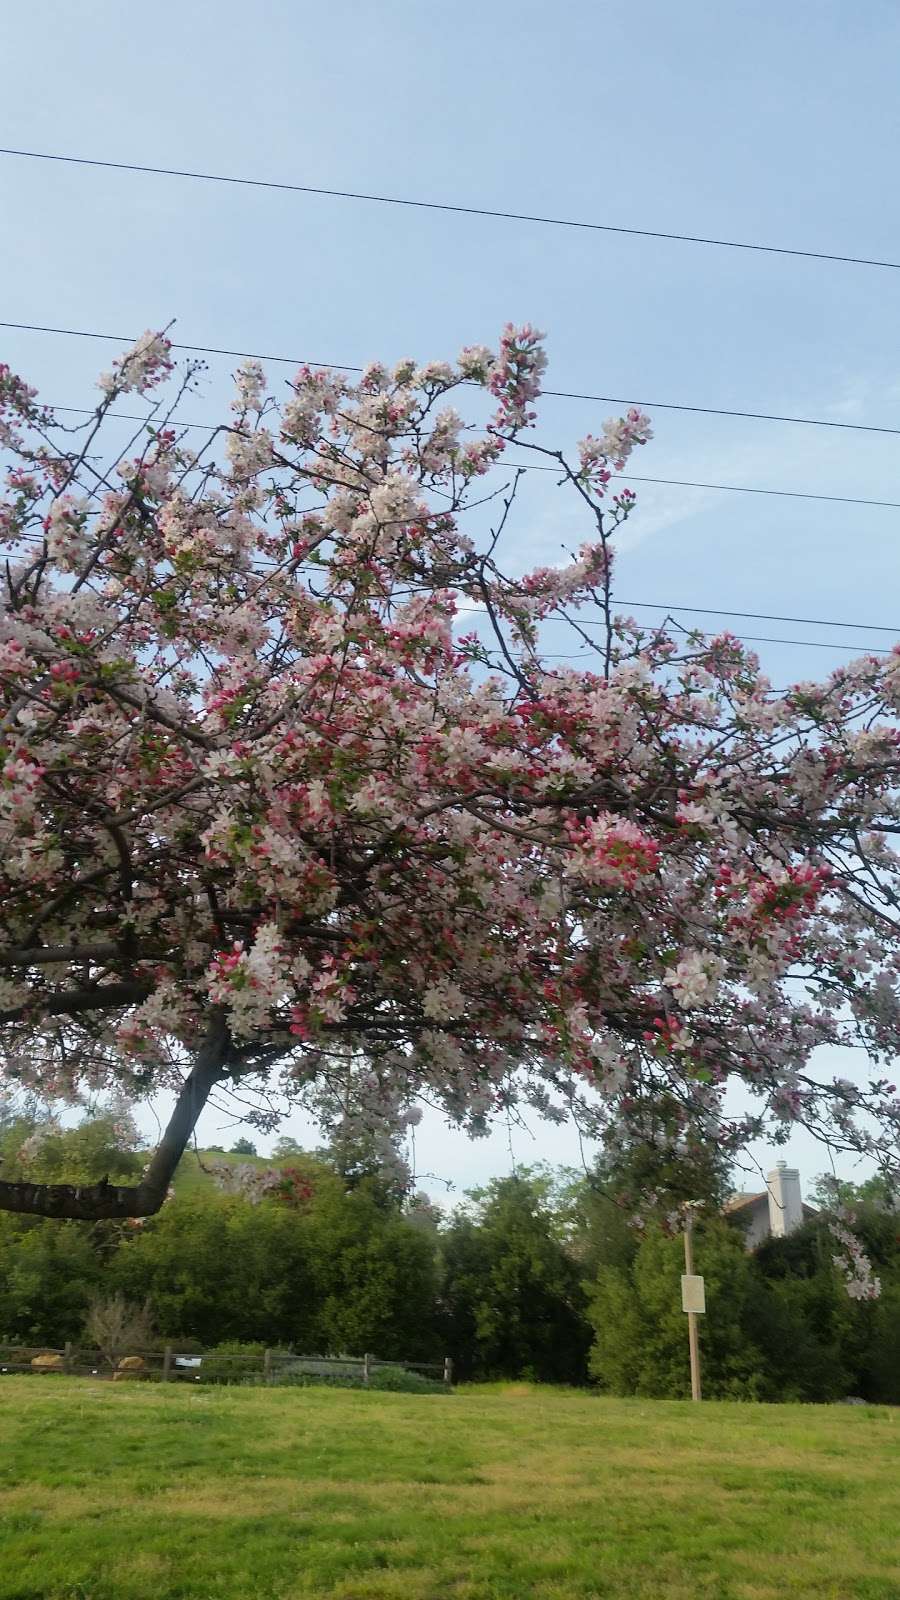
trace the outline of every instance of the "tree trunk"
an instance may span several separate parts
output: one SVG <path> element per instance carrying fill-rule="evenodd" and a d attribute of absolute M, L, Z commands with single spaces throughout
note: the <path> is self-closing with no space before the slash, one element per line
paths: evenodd
<path fill-rule="evenodd" d="M 230 1044 L 224 1019 L 217 1013 L 210 1023 L 207 1038 L 178 1097 L 172 1116 L 141 1182 L 136 1186 L 112 1185 L 105 1179 L 90 1185 L 45 1184 L 22 1181 L 0 1181 L 0 1210 L 57 1218 L 99 1220 L 150 1216 L 158 1211 L 166 1197 L 172 1177 L 211 1090 L 227 1073 L 223 1072 Z"/>

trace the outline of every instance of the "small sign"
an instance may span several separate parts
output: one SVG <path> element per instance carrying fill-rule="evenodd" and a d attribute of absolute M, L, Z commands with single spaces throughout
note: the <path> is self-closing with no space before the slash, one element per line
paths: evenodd
<path fill-rule="evenodd" d="M 703 1276 L 692 1274 L 682 1274 L 681 1278 L 682 1292 L 682 1308 L 685 1313 L 705 1314 L 705 1285 Z"/>

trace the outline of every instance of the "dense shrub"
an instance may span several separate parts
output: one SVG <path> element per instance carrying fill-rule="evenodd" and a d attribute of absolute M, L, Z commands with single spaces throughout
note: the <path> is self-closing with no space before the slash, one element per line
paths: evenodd
<path fill-rule="evenodd" d="M 396 1392 L 420 1394 L 450 1393 L 449 1386 L 441 1381 L 428 1378 L 423 1374 L 410 1370 L 392 1366 L 376 1368 L 370 1377 L 367 1387 L 382 1392 Z"/>
<path fill-rule="evenodd" d="M 302 1387 L 321 1387 L 416 1394 L 450 1393 L 449 1386 L 413 1371 L 392 1365 L 374 1368 L 367 1382 L 361 1373 L 354 1374 L 348 1372 L 320 1373 L 296 1369 L 277 1376 L 274 1381 L 279 1386 Z"/>

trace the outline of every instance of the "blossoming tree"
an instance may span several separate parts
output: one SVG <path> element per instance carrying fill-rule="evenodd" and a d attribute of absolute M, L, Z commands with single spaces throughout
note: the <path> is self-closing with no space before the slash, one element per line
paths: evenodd
<path fill-rule="evenodd" d="M 651 430 L 636 410 L 581 442 L 575 459 L 540 448 L 530 435 L 545 357 L 535 330 L 506 328 L 497 351 L 467 348 L 455 364 L 370 366 L 355 385 L 331 371 L 300 370 L 279 404 L 253 362 L 240 369 L 230 418 L 194 450 L 177 412 L 194 370 L 176 376 L 166 337 L 148 333 L 101 381 L 102 399 L 85 430 L 66 430 L 6 368 L 0 376 L 2 442 L 10 467 L 0 530 L 4 551 L 0 621 L 0 975 L 0 1045 L 5 1079 L 50 1099 L 109 1089 L 126 1100 L 174 1090 L 175 1112 L 138 1185 L 0 1183 L 0 1207 L 65 1217 L 142 1216 L 156 1211 L 204 1103 L 223 1087 L 270 1092 L 315 1109 L 337 1096 L 374 1129 L 411 1122 L 426 1101 L 473 1130 L 518 1101 L 554 1117 L 574 1113 L 589 1132 L 664 1123 L 667 1140 L 703 1137 L 734 1151 L 773 1122 L 775 1138 L 796 1120 L 835 1145 L 894 1162 L 899 1104 L 881 1066 L 900 1044 L 897 869 L 900 655 L 861 658 L 820 683 L 773 691 L 753 655 L 727 634 L 709 641 L 615 616 L 611 594 L 614 537 L 633 502 L 610 481 Z M 583 515 L 584 541 L 567 566 L 519 573 L 510 541 L 519 477 L 502 459 L 511 440 L 540 454 Z M 128 392 L 148 396 L 148 417 L 123 449 L 115 405 Z M 565 625 L 590 651 L 576 663 L 542 657 L 542 638 Z M 858 1072 L 836 1079 L 817 1046 L 855 1045 Z M 465 427 L 448 396 L 488 394 L 480 428 Z M 739 1116 L 725 1095 L 733 1082 L 746 1086 Z"/>

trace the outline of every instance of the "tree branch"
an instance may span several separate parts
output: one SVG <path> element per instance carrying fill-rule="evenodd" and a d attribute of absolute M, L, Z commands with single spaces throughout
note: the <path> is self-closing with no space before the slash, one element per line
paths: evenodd
<path fill-rule="evenodd" d="M 0 1180 L 0 1210 L 57 1218 L 100 1220 L 148 1216 L 157 1212 L 165 1199 L 176 1168 L 215 1083 L 221 1079 L 231 1046 L 223 1017 L 217 1012 L 211 1021 L 206 1040 L 181 1091 L 168 1124 L 139 1185 L 135 1186 L 111 1185 L 106 1178 L 92 1185 L 49 1184 Z"/>
<path fill-rule="evenodd" d="M 29 948 L 13 948 L 0 951 L 0 967 L 7 968 L 103 961 L 123 955 L 122 943 L 107 942 L 98 944 L 36 946 Z"/>
<path fill-rule="evenodd" d="M 0 1013 L 0 1024 L 49 1016 L 76 1015 L 115 1008 L 144 1000 L 152 993 L 152 984 L 133 981 L 98 985 L 88 989 L 65 991 L 44 997 L 37 996 L 34 1001 Z"/>

